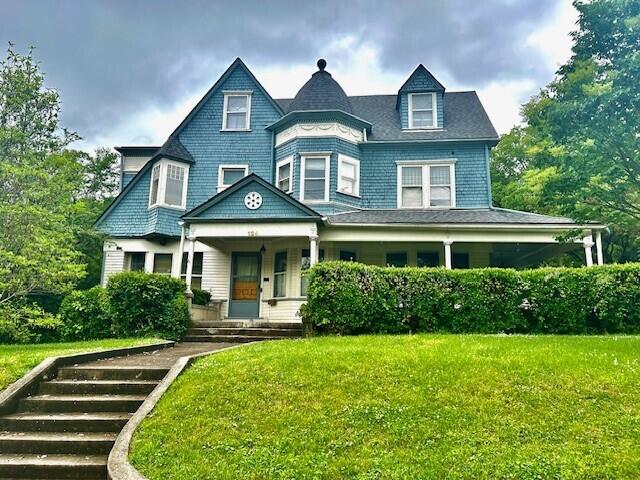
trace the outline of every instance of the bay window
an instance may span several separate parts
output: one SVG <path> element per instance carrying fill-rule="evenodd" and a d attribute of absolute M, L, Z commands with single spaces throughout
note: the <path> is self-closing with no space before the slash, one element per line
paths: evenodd
<path fill-rule="evenodd" d="M 277 173 L 276 184 L 278 188 L 286 193 L 291 193 L 293 190 L 293 157 L 288 157 L 278 162 L 276 167 Z"/>
<path fill-rule="evenodd" d="M 223 121 L 222 130 L 233 131 L 245 131 L 250 129 L 251 92 L 224 92 Z"/>
<path fill-rule="evenodd" d="M 301 201 L 329 201 L 329 193 L 330 155 L 326 155 L 314 155 L 302 156 L 301 161 L 301 186 L 300 197 Z"/>
<path fill-rule="evenodd" d="M 446 208 L 455 207 L 455 161 L 442 162 L 398 162 L 398 189 L 397 202 L 399 208 Z"/>
<path fill-rule="evenodd" d="M 149 200 L 149 207 L 159 206 L 163 206 L 186 209 L 186 201 L 187 185 L 189 169 L 188 165 L 168 160 L 164 159 L 152 167 Z"/>
<path fill-rule="evenodd" d="M 408 101 L 409 129 L 437 128 L 436 103 L 436 93 L 413 93 L 408 95 Z"/>
<path fill-rule="evenodd" d="M 338 158 L 338 192 L 349 195 L 359 196 L 359 187 L 360 163 L 357 159 L 340 154 Z"/>

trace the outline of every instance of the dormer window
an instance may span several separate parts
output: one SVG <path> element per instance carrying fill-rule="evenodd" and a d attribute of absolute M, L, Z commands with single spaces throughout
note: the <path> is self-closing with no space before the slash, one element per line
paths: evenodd
<path fill-rule="evenodd" d="M 224 92 L 223 122 L 222 127 L 222 131 L 246 131 L 250 130 L 251 92 Z"/>
<path fill-rule="evenodd" d="M 169 160 L 163 159 L 153 166 L 151 174 L 151 179 L 149 199 L 149 207 L 162 206 L 182 209 L 186 209 L 186 202 L 187 186 L 189 167 L 183 164 Z"/>
<path fill-rule="evenodd" d="M 436 97 L 435 93 L 412 93 L 408 95 L 408 110 L 409 120 L 408 124 L 410 129 L 422 129 L 437 128 L 436 102 Z"/>

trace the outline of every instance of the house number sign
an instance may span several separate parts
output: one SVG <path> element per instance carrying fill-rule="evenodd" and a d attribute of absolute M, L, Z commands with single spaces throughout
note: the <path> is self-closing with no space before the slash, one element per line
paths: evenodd
<path fill-rule="evenodd" d="M 246 208 L 253 210 L 260 208 L 262 204 L 262 197 L 260 193 L 256 192 L 250 192 L 245 195 L 244 201 Z"/>

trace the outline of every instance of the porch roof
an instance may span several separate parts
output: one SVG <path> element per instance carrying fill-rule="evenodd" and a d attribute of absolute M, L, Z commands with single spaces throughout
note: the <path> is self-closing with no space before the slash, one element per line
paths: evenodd
<path fill-rule="evenodd" d="M 586 224 L 579 224 L 569 218 L 550 216 L 532 213 L 492 207 L 493 208 L 460 209 L 437 209 L 429 210 L 407 209 L 381 209 L 352 211 L 330 215 L 326 218 L 329 224 L 338 225 L 466 225 L 525 226 L 551 226 L 571 228 L 584 227 Z M 590 228 L 604 228 L 604 226 L 597 223 L 587 223 Z"/>

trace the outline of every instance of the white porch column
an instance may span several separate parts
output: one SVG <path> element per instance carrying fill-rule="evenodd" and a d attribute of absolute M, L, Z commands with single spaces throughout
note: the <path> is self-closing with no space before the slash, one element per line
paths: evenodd
<path fill-rule="evenodd" d="M 186 280 L 185 278 L 186 286 L 186 291 L 188 296 L 192 296 L 191 284 L 194 253 L 196 238 L 195 236 L 189 236 L 188 241 L 189 239 L 189 249 L 187 262 L 186 269 Z"/>
<path fill-rule="evenodd" d="M 586 266 L 589 267 L 593 266 L 592 245 L 593 247 L 594 243 L 591 236 L 586 236 L 583 240 L 584 250 L 585 252 Z"/>
<path fill-rule="evenodd" d="M 452 254 L 451 245 L 454 243 L 450 240 L 445 240 L 444 242 L 445 266 L 446 269 L 452 269 Z"/>
<path fill-rule="evenodd" d="M 185 230 L 184 221 L 180 221 L 178 222 L 181 227 L 181 235 L 178 250 L 174 256 L 174 260 L 172 266 L 172 277 L 179 278 L 181 274 L 182 259 L 184 251 L 185 235 Z"/>
<path fill-rule="evenodd" d="M 597 264 L 600 265 L 604 265 L 603 247 L 602 240 L 602 233 L 599 229 L 595 233 L 595 242 L 596 248 Z"/>
<path fill-rule="evenodd" d="M 310 245 L 310 265 L 312 266 L 316 264 L 318 260 L 318 236 L 316 235 L 311 235 L 310 237 L 309 235 Z"/>
<path fill-rule="evenodd" d="M 146 252 L 145 255 L 145 260 L 144 271 L 147 273 L 153 273 L 154 265 L 154 257 L 155 253 L 151 251 L 152 252 Z"/>

